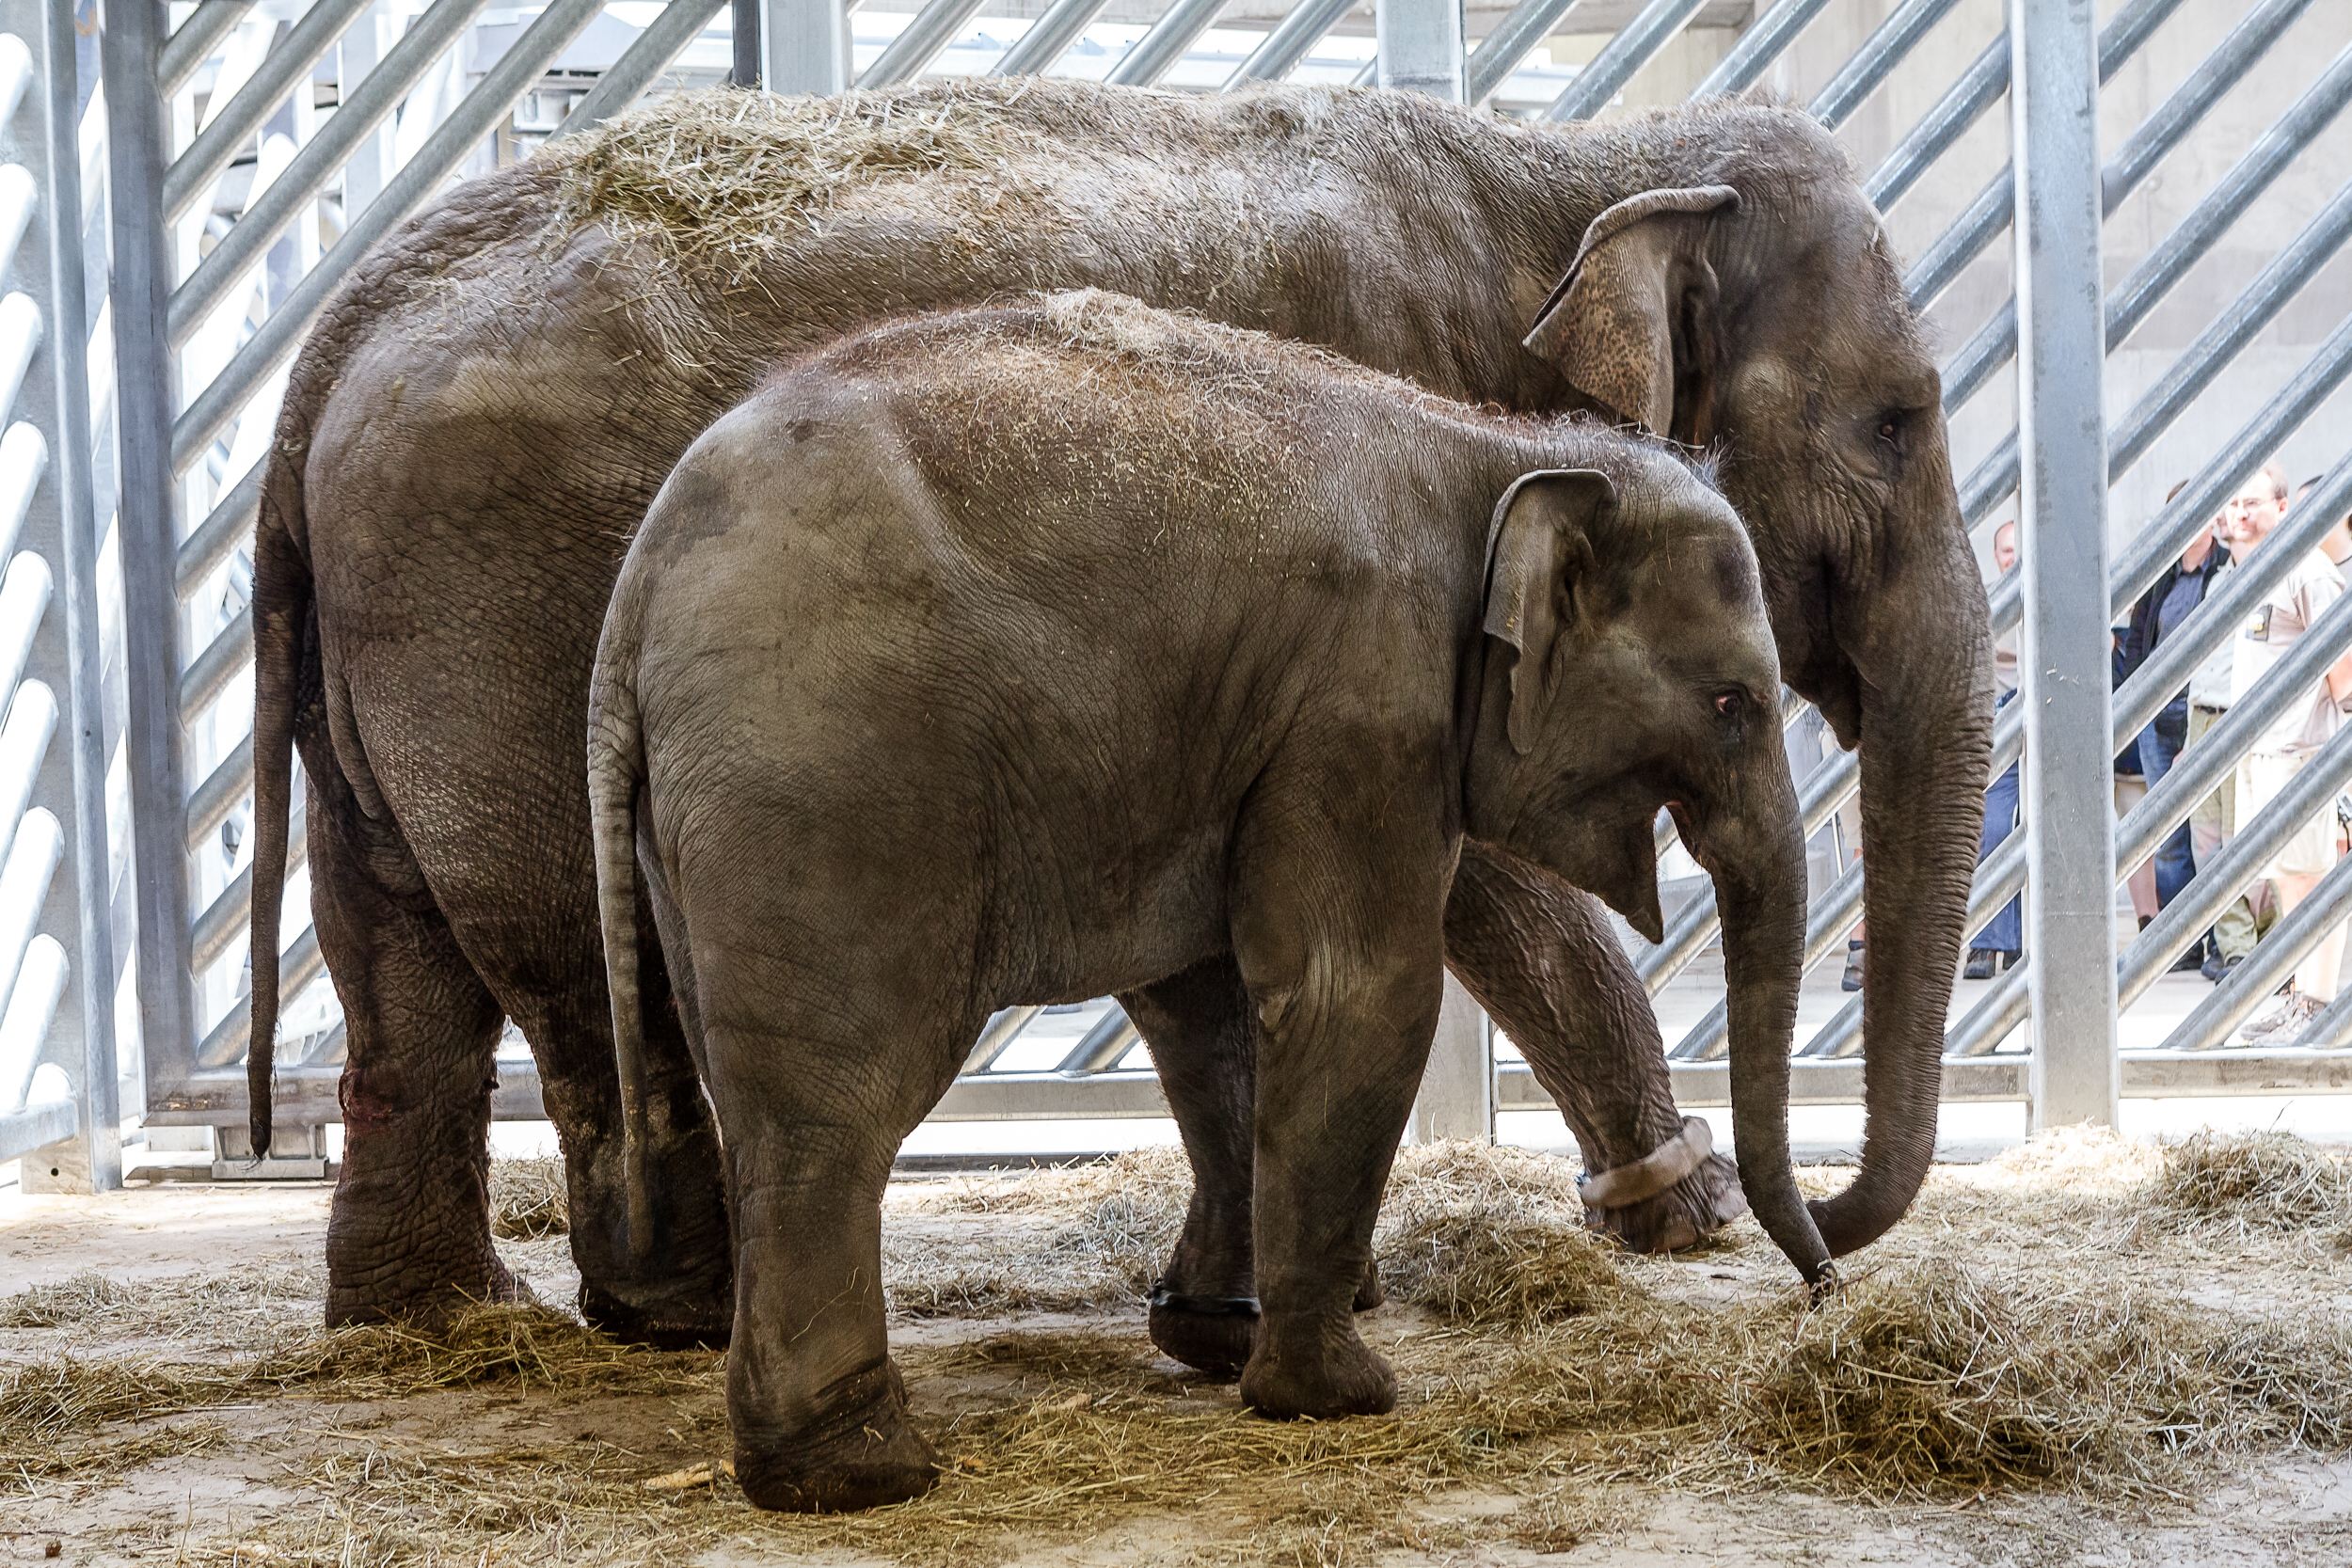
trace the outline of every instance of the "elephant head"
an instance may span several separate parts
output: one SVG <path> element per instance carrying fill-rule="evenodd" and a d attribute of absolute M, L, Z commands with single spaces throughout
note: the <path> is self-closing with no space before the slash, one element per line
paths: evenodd
<path fill-rule="evenodd" d="M 1900 1218 L 1929 1172 L 1934 1144 L 1943 1035 L 1975 856 L 1990 753 L 1990 650 L 1986 601 L 1956 501 L 1936 368 L 1919 335 L 1882 225 L 1826 131 L 1802 113 L 1769 112 L 1711 169 L 1615 202 L 1588 225 L 1572 264 L 1536 317 L 1525 344 L 1603 412 L 1717 453 L 1722 487 L 1750 531 L 1786 681 L 1820 708 L 1843 746 L 1858 747 L 1869 930 L 1864 1006 L 1867 1121 L 1860 1169 L 1850 1188 L 1815 1209 L 1833 1255 L 1867 1245 Z"/>
<path fill-rule="evenodd" d="M 1751 545 L 1727 502 L 1669 456 L 1649 452 L 1642 483 L 1621 489 L 1596 469 L 1549 469 L 1518 478 L 1499 501 L 1491 531 L 1477 716 L 1471 726 L 1464 799 L 1468 832 L 1599 895 L 1654 942 L 1661 935 L 1652 822 L 1661 805 L 1673 812 L 1687 845 L 1714 876 L 1724 916 L 1738 1168 L 1754 1213 L 1810 1282 L 1823 1279 L 1831 1256 L 1798 1191 L 1788 1155 L 1787 1102 L 1806 903 L 1803 835 L 1776 712 L 1780 673 Z"/>

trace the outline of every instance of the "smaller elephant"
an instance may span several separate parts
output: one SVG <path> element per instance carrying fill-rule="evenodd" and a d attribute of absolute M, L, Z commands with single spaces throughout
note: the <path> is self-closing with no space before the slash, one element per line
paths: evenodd
<path fill-rule="evenodd" d="M 1462 406 L 1314 350 L 1092 293 L 904 322 L 848 340 L 784 372 L 695 441 L 658 498 L 622 568 L 595 668 L 588 772 L 628 1148 L 641 1150 L 664 1101 L 648 1093 L 637 961 L 641 882 L 721 1129 L 734 1204 L 737 1298 L 727 1384 L 739 1483 L 760 1507 L 834 1511 L 915 1496 L 936 1473 L 886 1350 L 880 1206 L 898 1147 L 947 1088 L 991 1009 L 1146 989 L 1213 961 L 1234 966 L 1257 1024 L 1255 1238 L 1262 1314 L 1239 1392 L 1265 1416 L 1327 1418 L 1391 1409 L 1395 1379 L 1352 1324 L 1381 1191 L 1421 1077 L 1440 999 L 1445 897 L 1466 833 L 1593 889 L 1656 937 L 1655 813 L 1671 808 L 1724 901 L 1740 1170 L 1756 1214 L 1810 1279 L 1830 1267 L 1786 1157 L 1786 1096 L 1804 914 L 1803 839 L 1774 709 L 1780 675 L 1750 543 L 1705 472 L 1663 447 L 1581 420 L 1511 418 Z M 649 1205 L 631 1204 L 632 1246 L 658 1249 Z"/>

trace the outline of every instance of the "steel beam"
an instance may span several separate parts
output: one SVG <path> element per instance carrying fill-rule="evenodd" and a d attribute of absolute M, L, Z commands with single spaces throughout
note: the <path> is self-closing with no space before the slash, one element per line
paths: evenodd
<path fill-rule="evenodd" d="M 1548 40 L 1581 0 L 1521 0 L 1496 24 L 1470 56 L 1465 69 L 1467 103 L 1484 104 L 1533 51 Z"/>
<path fill-rule="evenodd" d="M 2011 138 L 2016 174 L 2016 270 L 2020 320 L 2026 325 L 2019 369 L 2023 471 L 2020 533 L 2026 612 L 2020 661 L 2027 738 L 2024 787 L 2028 869 L 2026 914 L 2035 1026 L 2029 1113 L 2036 1127 L 2116 1121 L 2118 1093 L 2109 680 L 2109 640 L 2096 48 L 2092 0 L 2052 0 L 2011 8 Z"/>
<path fill-rule="evenodd" d="M 552 135 L 558 139 L 588 129 L 628 108 L 711 22 L 727 0 L 672 0 L 597 80 L 595 86 L 570 110 Z"/>
<path fill-rule="evenodd" d="M 1355 0 L 1300 0 L 1267 35 L 1222 86 L 1228 91 L 1252 81 L 1281 80 L 1349 10 Z M 1525 0 L 1525 4 L 1571 5 L 1575 0 Z"/>
<path fill-rule="evenodd" d="M 1705 0 L 1652 0 L 1613 37 L 1547 109 L 1544 118 L 1554 122 L 1586 119 L 1605 107 L 1641 68 L 1679 33 Z M 1953 0 L 1936 0 L 1947 5 Z"/>
<path fill-rule="evenodd" d="M 1903 0 L 1817 95 L 1808 106 L 1811 115 L 1836 129 L 1859 107 L 1935 24 L 1949 13 L 1958 0 Z"/>
<path fill-rule="evenodd" d="M 848 87 L 851 52 L 847 8 L 842 0 L 762 0 L 762 82 L 771 92 L 829 96 Z"/>
<path fill-rule="evenodd" d="M 1042 73 L 1048 71 L 1106 6 L 1109 0 L 1055 0 L 1054 4 L 1033 23 L 992 70 L 991 74 L 1003 75 Z"/>
<path fill-rule="evenodd" d="M 1195 40 L 1212 25 L 1229 0 L 1175 0 L 1168 10 L 1120 58 L 1105 79 L 1113 85 L 1153 86 L 1177 64 Z"/>
<path fill-rule="evenodd" d="M 930 0 L 865 71 L 857 75 L 854 85 L 863 89 L 877 88 L 914 79 L 947 48 L 987 0 Z"/>
<path fill-rule="evenodd" d="M 1752 24 L 1692 95 L 1694 100 L 1737 93 L 1753 85 L 1771 67 L 1826 5 L 1828 0 L 1779 0 L 1770 11 Z"/>

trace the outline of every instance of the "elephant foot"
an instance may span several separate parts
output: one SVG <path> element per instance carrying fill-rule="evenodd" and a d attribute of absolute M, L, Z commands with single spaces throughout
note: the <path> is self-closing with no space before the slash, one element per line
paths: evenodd
<path fill-rule="evenodd" d="M 493 1257 L 469 1269 L 438 1271 L 441 1277 L 431 1279 L 339 1281 L 331 1268 L 324 1322 L 328 1328 L 393 1322 L 426 1324 L 442 1323 L 467 1307 L 483 1303 L 525 1306 L 538 1305 L 535 1294 Z"/>
<path fill-rule="evenodd" d="M 894 1364 L 887 1362 L 841 1380 L 825 1391 L 821 1401 L 836 1413 L 817 1427 L 787 1434 L 770 1434 L 739 1427 L 736 1442 L 736 1479 L 749 1501 L 765 1510 L 802 1513 L 852 1512 L 907 1500 L 931 1490 L 938 1478 L 937 1455 L 910 1423 L 901 1380 Z"/>
<path fill-rule="evenodd" d="M 630 1301 L 590 1282 L 582 1281 L 578 1297 L 580 1314 L 588 1324 L 622 1343 L 666 1351 L 727 1348 L 733 1326 L 732 1305 L 725 1291 L 716 1298 L 666 1292 L 645 1301 Z"/>
<path fill-rule="evenodd" d="M 1149 1298 L 1149 1336 L 1158 1349 L 1182 1364 L 1223 1380 L 1236 1377 L 1250 1358 L 1259 1321 L 1259 1305 L 1254 1297 L 1196 1295 L 1175 1291 L 1165 1279 L 1154 1285 Z"/>
<path fill-rule="evenodd" d="M 1397 1392 L 1393 1369 L 1360 1340 L 1350 1323 L 1343 1319 L 1336 1323 L 1311 1323 L 1288 1332 L 1262 1332 L 1258 1348 L 1242 1374 L 1239 1390 L 1243 1402 L 1260 1415 L 1278 1419 L 1308 1418 L 1321 1419 L 1388 1413 L 1395 1407 Z"/>
<path fill-rule="evenodd" d="M 1580 1184 L 1589 1226 L 1640 1253 L 1667 1253 L 1691 1247 L 1749 1211 L 1733 1162 L 1711 1151 L 1711 1132 L 1703 1119 L 1686 1118 L 1682 1132 L 1642 1160 L 1585 1180 Z"/>

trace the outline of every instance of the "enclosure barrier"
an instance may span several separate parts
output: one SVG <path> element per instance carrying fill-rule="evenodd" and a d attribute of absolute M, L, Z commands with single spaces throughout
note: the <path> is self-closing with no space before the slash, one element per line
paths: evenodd
<path fill-rule="evenodd" d="M 72 587 L 40 626 L 0 732 L 0 753 L 41 725 L 41 694 L 69 687 L 75 748 L 52 748 L 35 802 L 24 812 L 0 754 L 0 822 L 49 820 L 74 846 L 75 877 L 54 879 L 39 927 L 12 914 L 36 885 L 40 832 L 15 828 L 0 869 L 0 980 L 15 977 L 0 1024 L 0 1158 L 27 1139 L 113 1123 L 93 1064 L 112 1036 L 103 708 L 88 545 L 112 504 L 93 500 L 91 409 L 115 415 L 119 460 L 124 705 L 145 1117 L 240 1133 L 249 1010 L 236 972 L 251 911 L 251 868 L 223 842 L 250 815 L 249 622 L 241 585 L 272 424 L 293 353 L 358 259 L 456 178 L 622 110 L 688 59 L 789 92 L 880 87 L 946 69 L 975 32 L 1012 34 L 982 70 L 1163 84 L 1220 24 L 1227 0 L 1175 0 L 1102 67 L 1077 58 L 1107 0 L 1055 0 L 1031 21 L 981 20 L 981 0 L 930 0 L 853 71 L 852 11 L 834 0 L 677 0 L 634 16 L 627 47 L 584 65 L 568 53 L 607 10 L 601 0 L 548 0 L 522 23 L 485 26 L 485 0 L 202 0 L 191 8 L 86 1 L 65 29 L 34 0 L 0 0 L 0 18 L 29 41 L 20 74 L 65 112 L 55 123 L 12 114 L 8 156 L 32 182 L 0 183 L 0 241 L 20 201 L 80 280 L 80 229 L 50 214 L 78 209 L 72 131 L 103 61 L 112 300 L 117 406 L 36 358 L 18 425 L 56 459 L 16 537 Z M 2155 1052 L 2118 1052 L 2115 1017 L 2247 882 L 2296 820 L 2292 808 L 2352 773 L 2352 750 L 2331 749 L 2123 953 L 2110 913 L 2115 878 L 2149 853 L 2352 637 L 2352 613 L 2334 614 L 2110 833 L 2081 831 L 2107 818 L 2107 762 L 2352 496 L 2346 466 L 2112 699 L 2103 672 L 2108 617 L 2141 594 L 2249 470 L 2309 419 L 2352 369 L 2352 325 L 2273 391 L 2116 562 L 2106 561 L 2105 498 L 2352 237 L 2350 182 L 2115 422 L 2102 420 L 2101 369 L 2266 187 L 2337 124 L 2352 87 L 2352 48 L 2340 55 L 2102 302 L 2102 224 L 2191 139 L 2226 91 L 2262 63 L 2316 0 L 2259 0 L 2102 163 L 2096 96 L 2185 3 L 2128 0 L 2094 33 L 2090 0 L 2038 0 L 1958 52 L 1951 83 L 1864 177 L 1882 211 L 1936 190 L 1943 161 L 2006 99 L 2012 159 L 1919 254 L 1904 281 L 1915 306 L 1933 305 L 2010 230 L 2013 289 L 1945 363 L 1945 406 L 1959 416 L 2015 365 L 2018 425 L 1960 481 L 1963 516 L 1978 528 L 2018 496 L 2027 565 L 1993 589 L 1995 629 L 2026 633 L 2025 693 L 1998 716 L 1994 768 L 2026 759 L 2026 828 L 1979 868 L 1970 929 L 2023 892 L 2033 957 L 1979 996 L 1947 1038 L 1947 1099 L 2028 1101 L 2037 1119 L 2113 1118 L 2117 1096 L 2344 1090 L 2352 1001 L 2327 1009 L 2296 1050 L 2216 1049 L 2291 962 L 2352 906 L 2352 873 L 2340 871 Z M 1566 83 L 1529 61 L 1579 22 L 1580 0 L 1520 0 L 1471 39 L 1458 0 L 1302 0 L 1254 35 L 1224 89 L 1355 60 L 1332 41 L 1370 26 L 1375 48 L 1357 79 L 1571 121 L 1601 112 L 1711 8 L 1706 0 L 1641 0 Z M 1015 1006 L 988 1022 L 941 1119 L 1163 1116 L 1132 1024 L 1112 1006 L 1036 1067 L 1041 1008 Z M 1450 989 L 1415 1134 L 1488 1136 L 1495 1113 L 1548 1106 L 1523 1064 L 1496 1065 L 1486 1022 Z M 1962 9 L 1962 0 L 1887 0 L 1881 22 L 1805 103 L 1828 126 L 1843 127 Z M 310 1164 L 300 1130 L 334 1120 L 342 1032 L 319 1009 L 281 1048 L 278 1123 Z M 1763 80 L 1825 11 L 1825 0 L 1756 4 L 1695 95 L 1735 92 Z M 1849 1104 L 1860 1096 L 1858 999 L 1799 1046 L 1797 1101 Z M 1702 889 L 1635 963 L 1653 995 L 1685 974 L 1718 933 L 1713 897 Z M 90 320 L 54 269 L 20 258 L 0 312 L 0 372 L 11 323 Z M 1720 1005 L 1670 1050 L 1677 1096 L 1696 1106 L 1727 1101 Z M 1812 899 L 1804 949 L 1808 969 L 1836 952 L 1864 911 L 1862 870 L 1849 865 Z M 1836 753 L 1800 783 L 1807 835 L 1834 823 L 1859 784 L 1854 757 Z M 280 962 L 288 1011 L 323 975 L 315 935 L 293 928 Z M 0 665 L 41 591 L 12 564 L 0 582 Z M 10 1109 L 26 1037 L 65 1070 L 26 1111 Z M 536 1074 L 502 1055 L 497 1115 L 539 1115 Z M 51 986 L 72 993 L 46 1029 L 21 1030 Z M 304 816 L 297 799 L 288 856 L 299 912 Z M 81 986 L 64 987 L 60 932 L 75 934 Z"/>
<path fill-rule="evenodd" d="M 72 8 L 40 0 L 0 0 L 0 1162 L 20 1158 L 26 1189 L 92 1191 L 116 1184 L 120 1167 L 108 847 L 90 398 L 86 369 L 91 338 L 79 141 L 87 105 L 75 55 L 82 42 Z"/>

